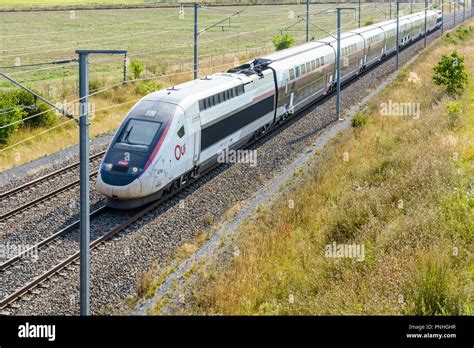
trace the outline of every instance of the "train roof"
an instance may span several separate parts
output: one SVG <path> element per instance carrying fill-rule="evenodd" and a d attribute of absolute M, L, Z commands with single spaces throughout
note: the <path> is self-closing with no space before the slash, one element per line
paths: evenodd
<path fill-rule="evenodd" d="M 176 85 L 172 87 L 151 93 L 145 96 L 142 100 L 161 101 L 177 104 L 185 108 L 190 104 L 195 102 L 197 99 L 201 99 L 220 91 L 240 85 L 251 80 L 252 79 L 243 74 L 229 73 L 217 73 L 193 80 Z"/>

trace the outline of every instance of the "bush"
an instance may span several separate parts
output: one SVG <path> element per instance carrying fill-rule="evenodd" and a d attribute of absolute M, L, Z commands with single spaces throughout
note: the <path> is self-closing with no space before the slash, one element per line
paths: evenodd
<path fill-rule="evenodd" d="M 0 110 L 4 110 L 0 114 L 0 127 L 41 113 L 40 115 L 16 124 L 6 128 L 0 129 L 0 142 L 5 143 L 12 134 L 18 130 L 21 126 L 26 125 L 33 127 L 43 127 L 53 125 L 57 118 L 54 111 L 45 112 L 51 108 L 51 107 L 38 99 L 35 108 L 35 100 L 34 96 L 24 90 L 13 90 L 0 93 Z"/>
<path fill-rule="evenodd" d="M 365 26 L 373 25 L 375 23 L 375 19 L 371 18 L 365 22 L 364 25 Z"/>
<path fill-rule="evenodd" d="M 471 27 L 466 27 L 462 25 L 456 29 L 456 34 L 457 38 L 461 41 L 464 41 L 468 39 L 471 33 L 472 29 Z"/>
<path fill-rule="evenodd" d="M 287 34 L 283 35 L 275 36 L 272 41 L 277 51 L 285 49 L 290 47 L 294 44 L 295 40 L 293 36 L 290 34 Z"/>
<path fill-rule="evenodd" d="M 362 127 L 368 124 L 369 122 L 369 116 L 363 113 L 359 112 L 357 112 L 351 120 L 351 123 L 352 127 L 357 128 Z"/>
<path fill-rule="evenodd" d="M 104 82 L 98 79 L 90 79 L 89 82 L 89 93 L 94 92 L 104 87 Z"/>
<path fill-rule="evenodd" d="M 461 110 L 460 106 L 458 102 L 451 102 L 446 105 L 445 115 L 451 128 L 455 128 L 459 127 L 460 123 Z"/>
<path fill-rule="evenodd" d="M 26 113 L 23 109 L 19 108 L 14 108 L 11 112 L 7 112 L 0 115 L 0 127 L 21 120 L 25 117 Z M 0 128 L 0 143 L 5 144 L 8 140 L 18 129 L 22 125 L 22 121 L 15 124 L 5 128 Z"/>
<path fill-rule="evenodd" d="M 433 69 L 434 71 L 433 80 L 436 85 L 441 85 L 445 87 L 447 93 L 451 94 L 456 94 L 462 92 L 464 89 L 468 79 L 468 75 L 464 63 L 464 58 L 457 53 L 458 52 L 454 52 L 449 56 L 443 55 L 441 59 L 438 63 Z"/>
<path fill-rule="evenodd" d="M 54 110 L 47 112 L 45 111 L 51 109 L 51 107 L 38 99 L 35 107 L 35 97 L 26 91 L 20 90 L 16 93 L 18 100 L 18 105 L 25 105 L 29 107 L 24 109 L 25 114 L 24 118 L 26 118 L 41 113 L 41 115 L 37 116 L 25 121 L 24 124 L 33 127 L 47 127 L 52 125 L 56 122 L 57 118 Z"/>
<path fill-rule="evenodd" d="M 163 85 L 158 81 L 140 81 L 135 84 L 135 88 L 137 93 L 142 95 L 146 95 L 159 90 L 163 88 Z"/>
<path fill-rule="evenodd" d="M 131 63 L 131 67 L 134 79 L 138 79 L 144 71 L 144 62 L 139 60 L 132 60 Z"/>

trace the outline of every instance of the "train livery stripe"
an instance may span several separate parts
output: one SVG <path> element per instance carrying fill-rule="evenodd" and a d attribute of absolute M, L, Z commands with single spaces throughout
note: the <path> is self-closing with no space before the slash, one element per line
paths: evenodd
<path fill-rule="evenodd" d="M 262 117 L 268 113 L 274 111 L 274 93 L 272 95 L 238 112 L 233 114 L 217 123 L 203 129 L 201 135 L 201 151 L 202 151 L 240 129 Z"/>
<path fill-rule="evenodd" d="M 144 169 L 143 174 L 146 170 L 153 162 L 167 134 L 172 122 L 173 118 L 174 117 L 170 117 L 167 122 L 166 127 L 158 142 L 149 158 L 146 163 Z"/>

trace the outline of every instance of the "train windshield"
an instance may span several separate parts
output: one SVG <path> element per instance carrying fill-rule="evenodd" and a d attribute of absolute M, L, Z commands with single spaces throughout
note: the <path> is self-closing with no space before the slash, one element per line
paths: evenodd
<path fill-rule="evenodd" d="M 161 123 L 157 122 L 152 122 L 134 119 L 130 119 L 122 132 L 119 142 L 132 145 L 137 145 L 148 146 L 151 144 L 161 125 Z"/>

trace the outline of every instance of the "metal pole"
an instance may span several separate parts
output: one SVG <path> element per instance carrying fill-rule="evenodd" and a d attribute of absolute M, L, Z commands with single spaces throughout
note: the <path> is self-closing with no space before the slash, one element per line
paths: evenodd
<path fill-rule="evenodd" d="M 339 7 L 337 10 L 337 55 L 336 60 L 337 58 L 336 67 L 337 88 L 336 105 L 336 113 L 339 120 L 340 118 L 340 65 L 340 58 L 341 50 L 340 46 L 341 40 L 341 10 Z"/>
<path fill-rule="evenodd" d="M 89 124 L 88 115 L 89 93 L 88 68 L 88 60 L 89 54 L 127 54 L 127 50 L 75 50 L 79 57 L 79 87 L 80 115 L 79 119 L 80 133 L 80 311 L 81 315 L 90 315 L 90 217 L 89 166 L 89 153 L 90 149 L 89 138 Z"/>
<path fill-rule="evenodd" d="M 444 0 L 441 0 L 441 9 L 442 23 L 441 27 L 442 33 L 443 36 L 444 32 Z"/>
<path fill-rule="evenodd" d="M 424 30 L 424 47 L 426 47 L 427 43 L 427 0 L 425 0 L 425 7 L 424 11 L 425 13 Z"/>
<path fill-rule="evenodd" d="M 127 54 L 125 54 L 124 57 L 123 75 L 123 82 L 125 83 L 127 79 L 126 75 L 127 73 Z"/>
<path fill-rule="evenodd" d="M 466 1 L 467 0 L 463 0 L 463 23 L 465 20 L 465 9 L 466 5 L 465 7 Z"/>
<path fill-rule="evenodd" d="M 361 25 L 361 0 L 359 0 L 358 5 L 358 26 L 360 29 Z"/>
<path fill-rule="evenodd" d="M 456 3 L 455 1 L 453 5 L 454 11 L 454 23 L 453 27 L 456 27 Z"/>
<path fill-rule="evenodd" d="M 309 0 L 306 0 L 306 42 L 309 42 Z"/>
<path fill-rule="evenodd" d="M 198 79 L 198 3 L 194 3 L 194 79 Z"/>
<path fill-rule="evenodd" d="M 89 200 L 89 132 L 88 109 L 89 94 L 88 89 L 88 53 L 79 53 L 79 83 L 80 105 L 80 203 L 80 311 L 81 315 L 90 315 L 90 252 L 89 245 L 90 241 Z"/>
<path fill-rule="evenodd" d="M 392 14 L 392 0 L 389 0 L 389 17 L 391 20 Z"/>
<path fill-rule="evenodd" d="M 396 10 L 397 20 L 396 45 L 396 68 L 398 71 L 399 67 L 399 1 L 397 0 L 396 3 Z"/>

